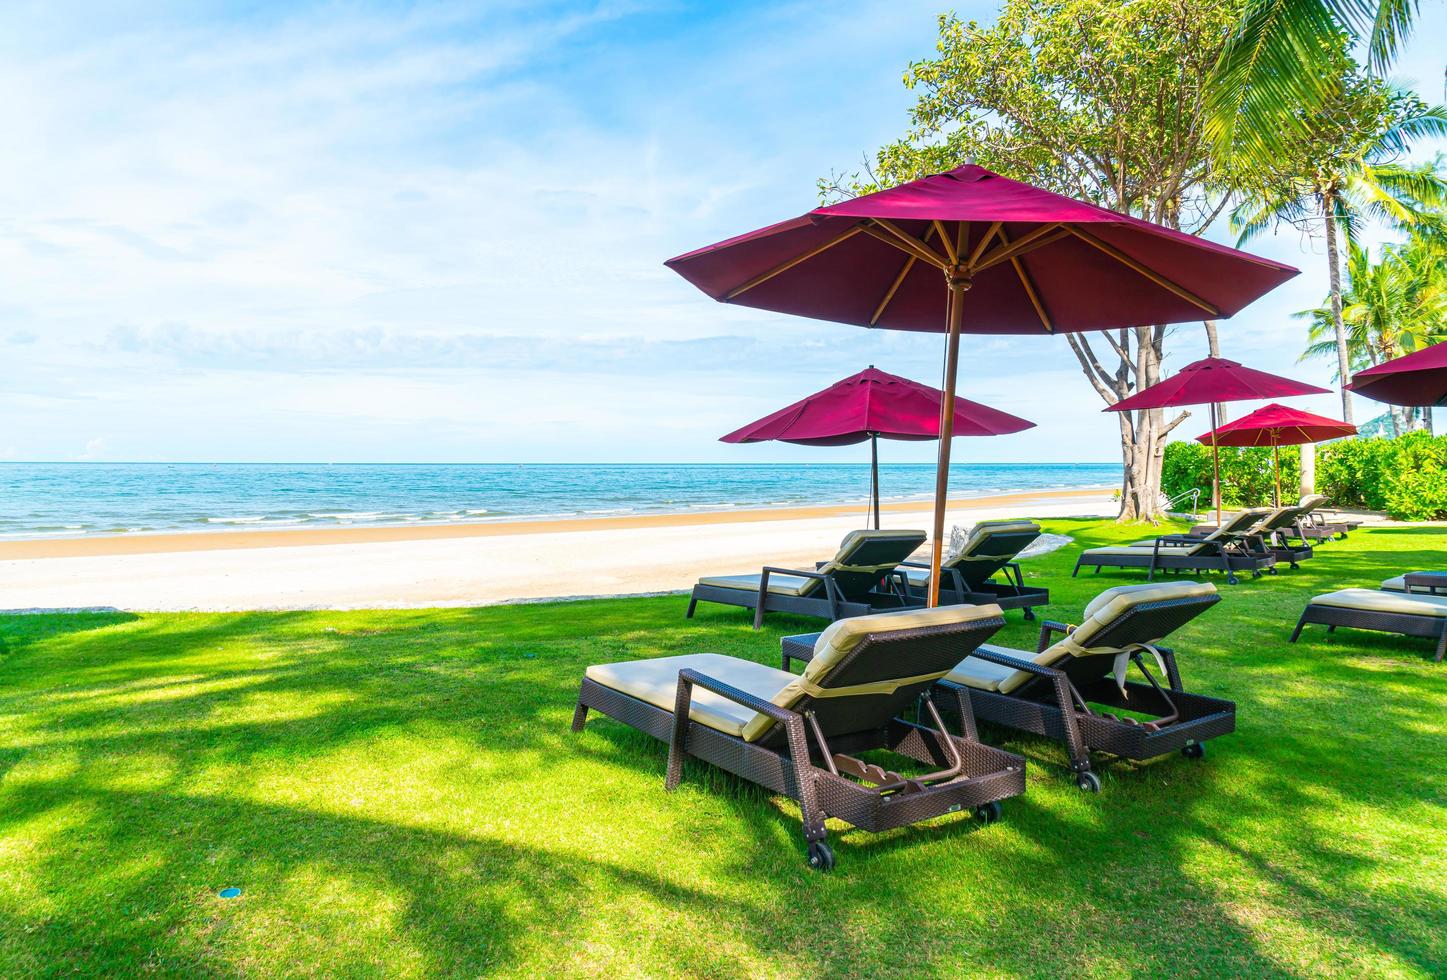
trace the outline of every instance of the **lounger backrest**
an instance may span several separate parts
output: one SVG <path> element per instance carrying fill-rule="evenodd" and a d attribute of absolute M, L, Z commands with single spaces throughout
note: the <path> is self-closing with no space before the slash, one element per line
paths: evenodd
<path fill-rule="evenodd" d="M 1068 635 L 1033 658 L 1036 663 L 1061 669 L 1076 682 L 1099 680 L 1113 671 L 1115 657 L 1121 650 L 1144 645 L 1153 646 L 1221 600 L 1214 586 L 1204 582 L 1178 583 L 1153 583 L 1112 588 L 1101 593 L 1085 608 L 1083 621 Z"/>
<path fill-rule="evenodd" d="M 876 586 L 884 575 L 895 568 L 923 544 L 926 538 L 925 532 L 917 530 L 859 530 L 851 532 L 844 538 L 836 555 L 818 569 L 822 573 L 831 574 L 846 598 L 857 597 L 869 592 Z M 814 584 L 804 589 L 804 595 L 820 591 L 824 587 L 815 579 Z"/>
<path fill-rule="evenodd" d="M 1040 536 L 1041 527 L 1031 520 L 1005 520 L 983 521 L 975 525 L 958 554 L 950 558 L 943 567 L 959 570 L 967 585 L 982 583 L 1006 565 L 1015 560 L 1020 552 Z"/>
<path fill-rule="evenodd" d="M 1270 509 L 1264 508 L 1251 508 L 1240 512 L 1224 521 L 1222 525 L 1208 534 L 1203 536 L 1196 542 L 1190 545 L 1177 545 L 1172 548 L 1185 547 L 1187 557 L 1211 550 L 1209 543 L 1231 538 L 1243 532 L 1258 521 Z"/>
<path fill-rule="evenodd" d="M 999 606 L 991 604 L 907 609 L 839 620 L 821 633 L 804 673 L 772 699 L 773 703 L 799 712 L 811 711 L 826 736 L 878 730 L 903 711 L 924 691 L 1005 624 Z M 743 737 L 749 741 L 779 741 L 784 732 L 762 714 L 744 728 Z"/>
<path fill-rule="evenodd" d="M 1295 523 L 1305 512 L 1301 506 L 1282 506 L 1273 511 L 1260 522 L 1253 530 L 1262 533 L 1292 527 Z"/>
<path fill-rule="evenodd" d="M 1311 494 L 1302 497 L 1299 502 L 1299 506 L 1304 513 L 1308 513 L 1322 506 L 1327 503 L 1327 498 L 1319 494 Z"/>

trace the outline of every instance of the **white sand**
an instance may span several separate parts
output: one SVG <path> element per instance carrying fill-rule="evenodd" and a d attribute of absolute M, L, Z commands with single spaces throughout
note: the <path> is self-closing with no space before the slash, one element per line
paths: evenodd
<path fill-rule="evenodd" d="M 664 592 L 689 588 L 699 575 L 754 571 L 764 564 L 806 568 L 830 556 L 842 535 L 862 525 L 858 515 L 741 521 L 720 514 L 717 523 L 556 531 L 437 539 L 246 548 L 209 548 L 177 552 L 43 557 L 0 561 L 0 606 L 8 610 L 108 608 L 132 611 L 335 609 L 467 606 L 541 598 Z M 977 500 L 951 506 L 949 524 L 970 524 L 980 519 L 1012 516 L 1049 517 L 1115 514 L 1117 506 L 1105 493 L 1093 492 Z M 921 509 L 886 513 L 886 527 L 928 528 L 930 512 Z"/>

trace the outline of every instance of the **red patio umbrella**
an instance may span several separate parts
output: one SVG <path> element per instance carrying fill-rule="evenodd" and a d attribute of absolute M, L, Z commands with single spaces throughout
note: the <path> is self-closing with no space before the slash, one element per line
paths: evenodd
<path fill-rule="evenodd" d="M 1279 446 L 1284 445 L 1298 445 L 1354 435 L 1358 432 L 1353 424 L 1272 403 L 1196 438 L 1198 442 L 1215 447 L 1271 447 L 1273 451 L 1275 482 L 1275 506 L 1280 507 L 1280 479 Z"/>
<path fill-rule="evenodd" d="M 672 258 L 666 264 L 711 297 L 722 302 L 869 327 L 947 333 L 933 530 L 931 604 L 937 600 L 960 333 L 1047 334 L 1160 324 L 1229 316 L 1298 272 L 1294 268 L 1014 181 L 972 164 L 838 204 L 817 208 L 804 215 Z"/>
<path fill-rule="evenodd" d="M 871 494 L 874 528 L 880 527 L 877 438 L 910 441 L 938 439 L 942 393 L 937 389 L 871 367 L 722 437 L 720 441 L 731 443 L 778 441 L 810 446 L 836 446 L 856 444 L 868 440 L 871 444 Z M 957 396 L 954 400 L 954 437 L 1004 435 L 1033 427 L 1035 423 Z"/>
<path fill-rule="evenodd" d="M 1355 373 L 1349 386 L 1354 392 L 1379 401 L 1403 406 L 1437 406 L 1447 404 L 1447 341 Z"/>
<path fill-rule="evenodd" d="M 1216 404 L 1224 402 L 1324 393 L 1329 390 L 1245 367 L 1229 359 L 1208 357 L 1189 364 L 1171 377 L 1138 392 L 1104 410 L 1114 412 L 1202 404 L 1210 404 L 1211 433 L 1218 432 Z M 1213 500 L 1219 525 L 1221 521 L 1221 500 L 1219 476 L 1219 453 L 1217 445 L 1213 445 Z"/>

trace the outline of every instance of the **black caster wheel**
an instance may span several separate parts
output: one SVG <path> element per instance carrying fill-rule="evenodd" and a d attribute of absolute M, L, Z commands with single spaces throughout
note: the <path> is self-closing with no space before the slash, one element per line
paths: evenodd
<path fill-rule="evenodd" d="M 975 808 L 975 816 L 978 821 L 987 825 L 995 822 L 1000 819 L 1002 812 L 1001 804 L 997 801 L 992 801 Z"/>
<path fill-rule="evenodd" d="M 1205 758 L 1205 745 L 1202 743 L 1194 743 L 1184 746 L 1181 750 L 1182 755 L 1189 759 L 1198 760 Z"/>
<path fill-rule="evenodd" d="M 821 841 L 814 841 L 808 843 L 808 862 L 811 868 L 822 871 L 829 871 L 834 867 L 835 857 L 831 848 L 825 843 Z"/>
<path fill-rule="evenodd" d="M 1094 793 L 1100 793 L 1102 786 L 1101 781 L 1097 775 L 1090 771 L 1085 771 L 1077 774 L 1076 779 L 1076 784 L 1079 789 L 1085 792 Z"/>

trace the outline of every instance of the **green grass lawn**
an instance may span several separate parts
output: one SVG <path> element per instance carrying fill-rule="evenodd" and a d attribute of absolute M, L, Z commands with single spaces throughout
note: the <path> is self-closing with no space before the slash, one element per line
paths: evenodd
<path fill-rule="evenodd" d="M 1238 732 L 1211 744 L 1204 763 L 1172 757 L 1142 767 L 1103 761 L 1101 795 L 1076 791 L 1058 745 L 986 728 L 984 737 L 1029 757 L 1029 789 L 990 827 L 959 816 L 876 836 L 831 823 L 838 867 L 827 876 L 807 869 L 795 805 L 695 762 L 677 793 L 663 792 L 665 746 L 596 714 L 582 736 L 568 731 L 578 681 L 585 664 L 703 650 L 775 663 L 780 635 L 817 629 L 819 621 L 778 617 L 754 634 L 743 611 L 708 606 L 687 622 L 681 596 L 440 611 L 202 615 L 95 614 L 0 617 L 0 974 L 327 975 L 629 974 L 758 975 L 1445 975 L 1447 961 L 1447 665 L 1432 665 L 1430 642 L 1313 627 L 1295 647 L 1285 641 L 1308 595 L 1420 567 L 1441 567 L 1447 528 L 1354 532 L 1300 569 L 1222 589 L 1225 600 L 1173 638 L 1188 687 L 1238 701 Z M 1025 563 L 1029 577 L 1052 588 L 1050 617 L 1070 621 L 1100 588 L 1144 580 L 1130 571 L 1068 578 L 1078 547 Z M 1143 535 L 1105 522 L 1046 522 L 1089 546 Z M 1030 647 L 1035 633 L 1014 611 L 1000 641 Z"/>

